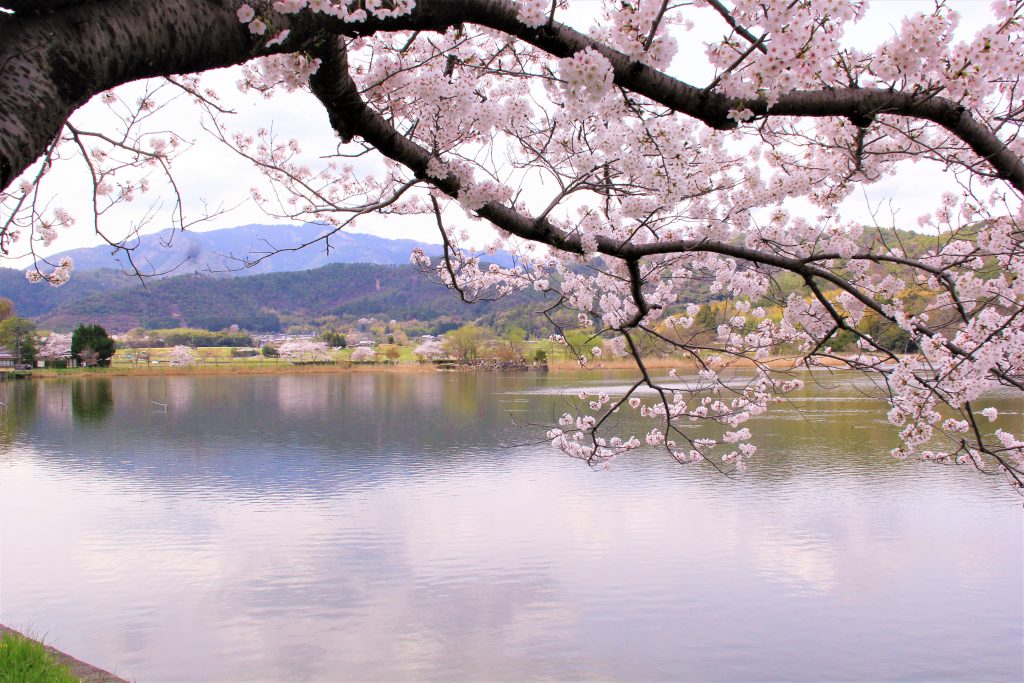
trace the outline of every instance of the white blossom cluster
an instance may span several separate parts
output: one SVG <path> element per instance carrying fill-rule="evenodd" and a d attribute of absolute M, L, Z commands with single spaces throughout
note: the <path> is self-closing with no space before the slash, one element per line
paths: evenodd
<path fill-rule="evenodd" d="M 44 273 L 36 269 L 27 271 L 26 276 L 29 282 L 35 283 L 45 281 L 55 287 L 58 287 L 68 282 L 74 267 L 72 259 L 66 256 L 61 258 L 58 265 L 49 273 Z"/>
<path fill-rule="evenodd" d="M 606 57 L 593 48 L 588 47 L 570 57 L 559 61 L 559 73 L 564 82 L 565 90 L 573 97 L 582 101 L 593 101 L 600 100 L 608 92 L 612 85 L 614 75 L 611 64 Z"/>

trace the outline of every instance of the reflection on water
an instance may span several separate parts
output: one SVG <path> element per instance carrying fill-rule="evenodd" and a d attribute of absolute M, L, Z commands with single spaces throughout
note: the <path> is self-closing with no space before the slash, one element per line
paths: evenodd
<path fill-rule="evenodd" d="M 948 468 L 892 460 L 884 410 L 847 385 L 824 394 L 809 388 L 757 423 L 758 459 L 748 474 L 735 480 L 670 462 L 655 453 L 639 453 L 599 472 L 536 443 L 541 429 L 563 411 L 566 389 L 622 388 L 621 375 L 358 374 L 346 376 L 117 378 L 100 382 L 23 382 L 6 385 L 0 428 L 0 622 L 31 629 L 86 660 L 142 681 L 434 679 L 1020 679 L 1022 673 L 1022 526 L 1019 499 L 997 480 Z M 1000 399 L 1000 420 L 1021 421 L 1019 401 Z"/>
<path fill-rule="evenodd" d="M 38 409 L 38 384 L 31 382 L 8 381 L 0 383 L 0 454 L 4 453 L 15 444 L 28 424 L 35 419 Z"/>
<path fill-rule="evenodd" d="M 112 381 L 107 378 L 74 379 L 71 384 L 71 407 L 73 416 L 78 422 L 99 424 L 109 417 L 114 407 Z"/>

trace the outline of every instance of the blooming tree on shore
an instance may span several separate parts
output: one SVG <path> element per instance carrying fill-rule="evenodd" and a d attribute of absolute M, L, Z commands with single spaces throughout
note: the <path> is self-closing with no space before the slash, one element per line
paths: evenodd
<path fill-rule="evenodd" d="M 703 462 L 728 471 L 744 469 L 755 451 L 746 422 L 801 384 L 798 378 L 771 370 L 764 362 L 778 348 L 793 349 L 807 365 L 825 362 L 871 373 L 900 433 L 893 453 L 1002 473 L 1017 488 L 1024 482 L 1024 443 L 985 402 L 994 385 L 1024 392 L 1024 86 L 1024 3 L 995 0 L 988 25 L 964 40 L 955 36 L 959 15 L 943 3 L 908 17 L 875 47 L 845 45 L 844 30 L 864 15 L 867 3 L 836 0 L 709 0 L 685 6 L 658 0 L 609 1 L 588 33 L 571 28 L 572 3 L 504 0 L 251 0 L 98 1 L 0 0 L 12 13 L 0 16 L 0 188 L 0 251 L 47 245 L 75 223 L 90 222 L 101 232 L 103 213 L 146 192 L 150 172 L 172 175 L 172 161 L 184 145 L 176 133 L 146 129 L 146 115 L 161 102 L 158 81 L 134 102 L 112 88 L 138 79 L 164 77 L 168 90 L 188 93 L 222 144 L 255 163 L 272 189 L 252 194 L 271 213 L 341 228 L 371 212 L 432 215 L 445 247 L 440 263 L 416 253 L 413 260 L 467 300 L 498 297 L 528 287 L 548 294 L 552 322 L 565 326 L 553 309 L 571 309 L 580 327 L 607 338 L 603 355 L 631 354 L 640 375 L 624 394 L 588 396 L 548 436 L 568 454 L 598 463 L 648 443 L 682 462 Z M 227 111 L 194 73 L 241 63 L 243 90 L 258 98 L 301 88 L 315 96 L 342 146 L 308 155 L 299 140 L 278 140 L 270 127 L 233 131 Z M 954 181 L 923 215 L 866 226 L 839 215 L 841 201 L 907 170 L 910 162 L 932 162 Z M 93 192 L 94 215 L 77 217 L 44 198 L 51 167 L 78 162 Z M 496 228 L 498 236 L 486 251 L 507 247 L 517 255 L 514 267 L 482 266 L 479 255 L 465 251 L 466 222 L 480 220 Z M 646 368 L 645 353 L 656 345 L 689 355 L 698 368 L 696 377 L 659 380 Z M 117 134 L 80 126 L 74 112 L 95 95 L 121 118 Z M 729 316 L 708 330 L 691 298 L 696 288 L 730 304 Z M 652 421 L 645 434 L 606 435 L 612 414 L 629 409 Z M 703 40 L 712 77 L 701 81 L 678 53 L 681 44 Z M 898 355 L 863 323 L 869 318 L 899 330 L 918 354 Z M 344 160 L 370 151 L 385 158 L 383 173 L 357 174 Z M 701 10 L 719 21 L 713 34 L 693 35 L 689 14 Z M 30 277 L 63 283 L 71 266 L 39 264 Z M 726 377 L 731 363 L 753 363 L 755 378 L 739 386 Z M 842 335 L 853 339 L 857 353 L 840 355 L 832 350 Z M 717 426 L 697 439 L 685 426 L 695 420 Z M 912 243 L 891 227 L 913 228 L 925 237 Z M 172 223 L 189 224 L 176 201 Z"/>
<path fill-rule="evenodd" d="M 434 339 L 425 341 L 415 347 L 413 351 L 414 355 L 423 360 L 433 360 L 445 357 L 447 355 L 443 343 L 439 340 Z"/>
<path fill-rule="evenodd" d="M 306 340 L 293 340 L 282 343 L 277 349 L 281 358 L 292 363 L 305 362 L 325 362 L 331 360 L 331 351 L 325 342 L 321 342 Z"/>
<path fill-rule="evenodd" d="M 350 359 L 354 362 L 370 362 L 374 361 L 376 357 L 376 353 L 372 348 L 366 347 L 357 347 L 352 353 Z"/>
<path fill-rule="evenodd" d="M 71 333 L 51 333 L 37 354 L 37 358 L 47 361 L 58 361 L 70 359 L 72 355 L 71 350 L 71 341 L 72 337 Z"/>
<path fill-rule="evenodd" d="M 195 349 L 184 345 L 177 345 L 171 350 L 170 359 L 170 365 L 180 367 L 187 367 L 196 364 L 198 359 Z"/>

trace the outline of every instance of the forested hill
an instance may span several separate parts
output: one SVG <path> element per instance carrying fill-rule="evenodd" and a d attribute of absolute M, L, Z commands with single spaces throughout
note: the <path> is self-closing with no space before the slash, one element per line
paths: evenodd
<path fill-rule="evenodd" d="M 24 270 L 0 268 L 0 295 L 13 301 L 18 315 L 31 318 L 37 318 L 55 309 L 94 294 L 136 286 L 140 282 L 138 278 L 133 278 L 114 270 L 100 270 L 74 273 L 70 282 L 60 287 L 53 287 L 44 283 L 31 283 L 26 279 Z"/>
<path fill-rule="evenodd" d="M 506 315 L 528 318 L 527 303 L 530 294 L 523 293 L 497 302 L 463 303 L 444 287 L 432 282 L 411 265 L 335 264 L 312 270 L 234 278 L 193 275 L 147 281 L 145 288 L 141 285 L 109 292 L 92 293 L 65 301 L 48 312 L 35 316 L 43 328 L 68 329 L 81 322 L 99 323 L 111 331 L 124 331 L 134 327 L 160 328 L 184 326 L 217 330 L 235 324 L 252 331 L 276 331 L 284 321 L 309 321 L 328 316 L 376 317 L 396 320 L 462 321 Z M 26 315 L 31 314 L 16 300 L 19 312 Z M 53 293 L 52 288 L 35 285 L 49 294 Z"/>

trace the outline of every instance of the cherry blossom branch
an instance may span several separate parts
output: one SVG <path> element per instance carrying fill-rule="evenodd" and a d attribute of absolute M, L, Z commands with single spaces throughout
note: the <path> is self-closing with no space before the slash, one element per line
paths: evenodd
<path fill-rule="evenodd" d="M 7 187 L 42 151 L 67 116 L 93 94 L 138 78 L 202 70 L 238 63 L 255 56 L 294 50 L 324 40 L 324 31 L 347 35 L 366 35 L 397 30 L 442 31 L 461 23 L 472 23 L 515 36 L 555 57 L 568 57 L 589 48 L 600 52 L 612 67 L 614 83 L 717 129 L 731 129 L 738 124 L 729 114 L 745 108 L 757 117 L 848 117 L 859 122 L 888 114 L 928 120 L 941 126 L 966 143 L 1018 192 L 1024 193 L 1024 162 L 962 105 L 935 95 L 875 88 L 837 88 L 781 93 L 776 100 L 733 98 L 679 81 L 556 22 L 539 30 L 525 25 L 518 17 L 516 5 L 505 0 L 421 0 L 410 13 L 385 19 L 369 18 L 358 25 L 316 14 L 278 15 L 265 3 L 255 3 L 277 23 L 290 27 L 289 45 L 266 45 L 237 22 L 235 3 L 228 0 L 171 0 L 158 6 L 136 0 L 125 3 L 101 3 L 69 8 L 49 18 L 15 16 L 1 27 L 9 38 L 0 49 L 0 58 L 9 59 L 32 80 L 9 78 L 0 83 L 0 97 L 10 104 L 0 115 L 0 124 L 12 132 L 0 140 L 0 187 Z M 78 46 L 101 39 L 112 47 L 85 60 Z M 75 79 L 56 80 L 45 71 L 56 64 L 75 72 Z M 133 26 L 163 26 L 145 41 L 134 40 Z M 25 45 L 54 45 L 52 54 L 21 53 Z M 32 91 L 35 97 L 23 99 L 14 94 Z"/>

